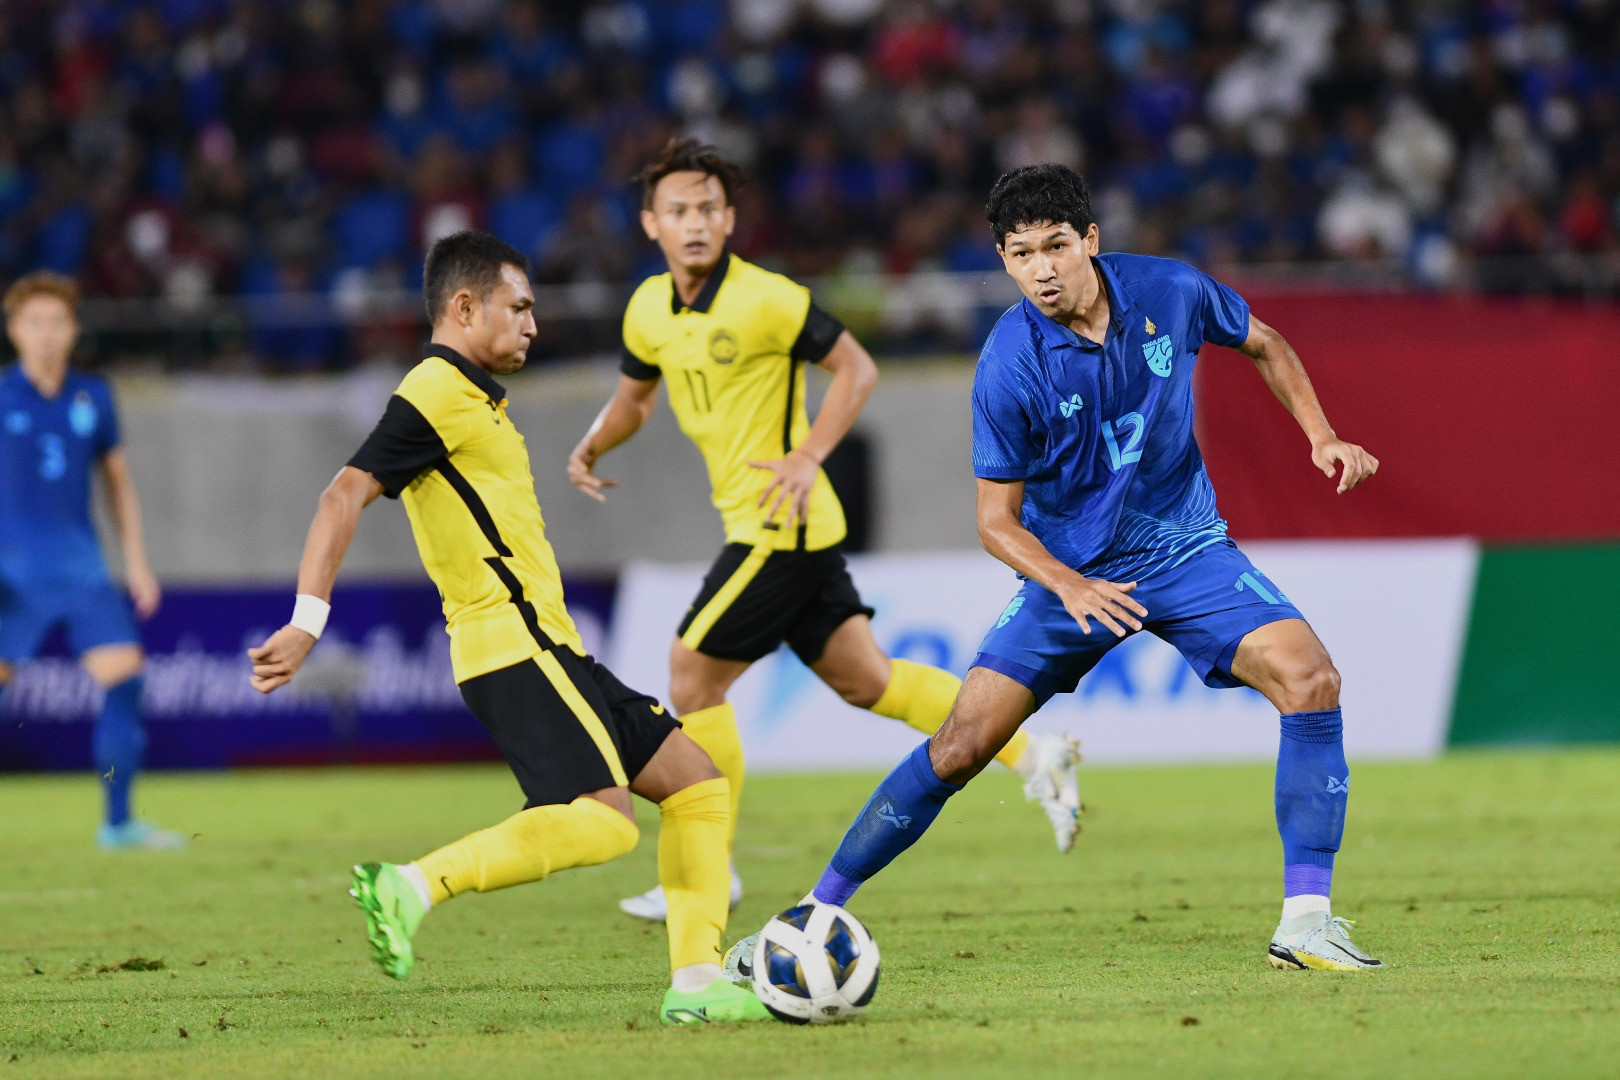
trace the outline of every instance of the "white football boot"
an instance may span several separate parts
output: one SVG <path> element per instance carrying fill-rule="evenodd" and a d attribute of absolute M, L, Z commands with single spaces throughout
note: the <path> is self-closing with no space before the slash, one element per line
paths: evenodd
<path fill-rule="evenodd" d="M 760 933 L 756 931 L 733 944 L 724 955 L 723 970 L 725 977 L 735 984 L 751 984 L 754 947 Z"/>
<path fill-rule="evenodd" d="M 1081 760 L 1079 740 L 1063 732 L 1032 735 L 1018 771 L 1027 777 L 1024 786 L 1025 800 L 1039 802 L 1053 827 L 1058 850 L 1064 854 L 1071 850 L 1081 826 L 1080 818 L 1083 808 L 1078 785 L 1077 767 Z"/>
<path fill-rule="evenodd" d="M 1304 969 L 1349 971 L 1378 969 L 1385 966 L 1382 961 L 1366 954 L 1351 942 L 1349 934 L 1353 921 L 1333 916 L 1327 911 L 1314 911 L 1295 917 L 1281 920 L 1269 946 L 1268 959 L 1273 968 L 1284 970 Z"/>
<path fill-rule="evenodd" d="M 665 922 L 668 914 L 668 906 L 663 887 L 659 885 L 645 893 L 623 899 L 619 903 L 619 909 L 627 915 L 651 922 Z M 729 909 L 735 911 L 744 897 L 743 886 L 733 861 L 730 865 L 730 886 Z"/>

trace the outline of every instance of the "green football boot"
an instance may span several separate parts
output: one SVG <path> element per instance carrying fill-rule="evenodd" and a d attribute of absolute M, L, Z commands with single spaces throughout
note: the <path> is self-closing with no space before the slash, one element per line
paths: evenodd
<path fill-rule="evenodd" d="M 741 1023 L 773 1019 L 771 1014 L 749 986 L 736 985 L 724 978 L 718 978 L 699 991 L 681 992 L 671 988 L 665 994 L 660 1012 L 662 1022 L 670 1025 L 716 1023 Z"/>
<path fill-rule="evenodd" d="M 386 863 L 368 863 L 354 866 L 350 893 L 365 914 L 368 938 L 374 959 L 385 974 L 397 980 L 406 979 L 414 965 L 414 953 L 411 941 L 425 913 L 425 907 L 414 885 L 402 875 L 398 866 Z"/>

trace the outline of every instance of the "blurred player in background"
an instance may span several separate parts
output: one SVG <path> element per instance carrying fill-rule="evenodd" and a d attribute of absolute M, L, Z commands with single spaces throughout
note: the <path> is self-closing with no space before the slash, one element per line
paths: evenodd
<path fill-rule="evenodd" d="M 488 233 L 461 232 L 435 242 L 426 260 L 423 289 L 433 337 L 420 364 L 406 375 L 372 434 L 324 492 L 303 553 L 293 620 L 251 653 L 254 688 L 268 694 L 291 679 L 324 629 L 334 580 L 364 508 L 381 495 L 403 499 L 422 560 L 443 599 L 455 676 L 467 705 L 489 731 L 526 795 L 525 810 L 410 863 L 357 865 L 352 892 L 364 911 L 375 958 L 386 974 L 403 980 L 414 965 L 412 938 L 429 909 L 467 891 L 485 892 L 541 879 L 558 870 L 604 863 L 634 849 L 639 837 L 630 797 L 632 791 L 660 806 L 659 877 L 669 899 L 668 936 L 673 973 L 660 1013 L 664 1023 L 760 1020 L 770 1016 L 751 990 L 727 983 L 718 965 L 720 935 L 727 920 L 729 785 L 709 759 L 655 700 L 627 688 L 587 653 L 565 605 L 561 579 L 536 498 L 526 444 L 505 413 L 506 393 L 493 376 L 521 369 L 536 331 L 526 258 Z"/>
<path fill-rule="evenodd" d="M 71 279 L 45 270 L 20 277 L 3 296 L 8 335 L 18 353 L 17 363 L 0 375 L 0 694 L 20 663 L 34 657 L 52 628 L 63 627 L 73 653 L 105 694 L 92 736 L 92 754 L 105 793 L 105 817 L 96 837 L 104 849 L 172 849 L 184 846 L 184 838 L 131 815 L 131 788 L 142 764 L 147 738 L 141 716 L 144 654 L 131 610 L 143 620 L 158 610 L 162 592 L 147 562 L 138 497 L 123 449 L 112 392 L 103 378 L 70 369 L 69 360 L 78 335 L 78 288 Z M 98 469 L 104 482 L 125 563 L 128 597 L 113 583 L 104 561 L 91 513 L 92 473 Z"/>
<path fill-rule="evenodd" d="M 843 700 L 931 734 L 945 721 L 962 681 L 947 671 L 887 656 L 873 637 L 870 616 L 849 574 L 839 546 L 846 534 L 845 514 L 821 466 L 856 421 L 877 379 L 877 366 L 864 348 L 797 283 L 744 261 L 725 249 L 736 222 L 733 199 L 741 174 L 713 148 L 691 139 L 670 142 L 661 158 L 644 170 L 643 228 L 663 253 L 670 272 L 647 279 L 631 298 L 624 318 L 622 372 L 617 391 L 573 452 L 568 465 L 571 481 L 599 502 L 616 481 L 593 475 L 595 462 L 634 435 L 653 413 L 660 377 L 669 377 L 669 401 L 682 430 L 703 453 L 727 540 L 680 626 L 670 654 L 670 697 L 684 727 L 730 779 L 734 821 L 746 769 L 735 714 L 725 695 L 738 677 L 784 642 Z M 1070 850 L 1078 827 L 1077 743 L 1062 734 L 1031 737 L 1019 731 L 995 756 L 1024 777 L 1027 797 L 1040 802 L 1053 823 L 1060 852 Z M 804 363 L 820 364 L 834 378 L 813 426 L 806 412 Z M 664 919 L 667 904 L 657 888 L 621 903 L 624 912 L 647 920 Z M 732 905 L 741 900 L 741 884 L 733 870 Z"/>
<path fill-rule="evenodd" d="M 1274 798 L 1284 857 L 1285 901 L 1268 953 L 1273 967 L 1353 970 L 1383 966 L 1351 943 L 1347 921 L 1332 916 L 1329 899 L 1333 864 L 1343 833 L 1350 778 L 1343 750 L 1338 673 L 1319 639 L 1294 605 L 1230 540 L 1193 434 L 1192 367 L 1205 341 L 1241 350 L 1306 433 L 1312 462 L 1345 493 L 1375 473 L 1378 462 L 1361 447 L 1341 440 L 1327 421 L 1298 355 L 1234 291 L 1184 262 L 1118 253 L 1098 255 L 1099 238 L 1084 179 L 1063 165 L 1022 167 L 1000 178 L 986 209 L 999 254 L 1026 298 L 1001 317 L 982 350 L 972 393 L 979 535 L 987 550 L 1027 579 L 982 644 L 948 722 L 882 782 L 847 833 L 812 894 L 816 901 L 840 905 L 926 831 L 947 800 L 983 768 L 1026 719 L 1055 693 L 1068 692 L 1118 642 L 1144 628 L 1174 645 L 1210 687 L 1254 687 L 1283 714 Z"/>

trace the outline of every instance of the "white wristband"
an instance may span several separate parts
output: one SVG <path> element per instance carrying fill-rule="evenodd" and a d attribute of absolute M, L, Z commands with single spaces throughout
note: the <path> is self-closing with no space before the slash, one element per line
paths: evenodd
<path fill-rule="evenodd" d="M 316 639 L 320 638 L 326 625 L 331 608 L 329 603 L 309 594 L 297 594 L 294 609 L 289 624 L 308 633 Z"/>

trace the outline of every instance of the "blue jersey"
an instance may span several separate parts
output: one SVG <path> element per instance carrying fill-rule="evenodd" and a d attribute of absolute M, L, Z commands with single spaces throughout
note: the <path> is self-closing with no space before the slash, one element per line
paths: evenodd
<path fill-rule="evenodd" d="M 99 377 L 71 370 L 57 396 L 46 400 L 16 365 L 0 373 L 0 579 L 17 585 L 33 582 L 90 582 L 108 577 L 91 517 L 92 470 L 96 463 L 119 443 L 119 429 L 110 387 Z"/>
<path fill-rule="evenodd" d="M 1196 551 L 1225 539 L 1226 525 L 1217 512 L 1214 492 L 1193 434 L 1192 368 L 1204 342 L 1237 347 L 1248 337 L 1249 306 L 1234 291 L 1187 264 L 1163 258 L 1113 253 L 1095 259 L 1110 303 L 1111 323 L 1101 346 L 1050 319 L 1025 300 L 1002 315 L 982 349 L 973 390 L 973 465 L 978 478 L 1025 481 L 1021 521 L 1057 559 L 1088 577 L 1133 581 L 1177 565 Z"/>

